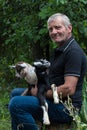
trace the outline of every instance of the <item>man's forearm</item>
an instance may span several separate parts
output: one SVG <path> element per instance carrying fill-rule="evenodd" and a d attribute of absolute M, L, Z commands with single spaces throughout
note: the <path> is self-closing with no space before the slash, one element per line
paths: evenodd
<path fill-rule="evenodd" d="M 57 88 L 57 92 L 60 97 L 60 94 L 62 94 L 62 97 L 66 97 L 69 93 L 69 87 L 64 87 L 66 86 L 62 85 L 58 87 Z M 48 90 L 46 94 L 46 96 L 48 99 L 52 99 L 53 98 L 53 94 L 52 90 Z"/>

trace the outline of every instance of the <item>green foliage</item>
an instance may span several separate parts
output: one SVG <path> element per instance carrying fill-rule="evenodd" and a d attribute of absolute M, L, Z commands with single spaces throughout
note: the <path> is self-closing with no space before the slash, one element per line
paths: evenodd
<path fill-rule="evenodd" d="M 12 60 L 12 63 L 16 62 L 18 60 L 22 60 L 22 59 L 26 61 L 28 59 L 29 63 L 30 62 L 35 58 L 43 57 L 48 58 L 46 53 L 47 53 L 46 49 L 48 45 L 50 50 L 52 49 L 51 43 L 49 39 L 47 28 L 47 21 L 48 17 L 54 13 L 61 12 L 67 14 L 70 18 L 73 25 L 73 32 L 76 38 L 84 49 L 86 52 L 87 44 L 86 46 L 87 36 L 87 17 L 86 12 L 87 14 L 86 6 L 87 2 L 84 0 L 73 0 L 73 2 L 70 0 L 52 0 L 46 1 L 38 0 L 40 1 L 32 0 L 15 0 L 11 1 L 7 0 L 1 0 L 0 3 L 0 22 L 1 28 L 0 33 L 1 39 L 0 37 L 2 51 L 0 53 L 3 56 L 7 55 L 6 56 L 10 63 Z M 39 53 L 36 53 L 36 51 L 38 52 L 39 50 Z M 41 53 L 40 51 L 41 49 Z M 3 53 L 4 51 L 4 55 Z M 8 52 L 8 56 L 7 54 Z"/>
<path fill-rule="evenodd" d="M 79 115 L 78 109 L 75 109 L 72 103 L 72 101 L 70 97 L 68 96 L 70 95 L 67 96 L 68 100 L 66 100 L 63 104 L 62 99 L 62 95 L 61 93 L 60 101 L 65 107 L 69 112 L 69 114 L 72 118 L 73 116 L 73 121 L 71 125 L 72 125 L 72 130 L 87 130 L 87 108 L 86 110 L 87 102 L 87 92 L 86 88 L 87 84 L 87 82 L 85 79 L 83 87 L 83 91 L 82 96 L 83 94 L 82 98 L 83 96 L 83 102 L 80 114 Z"/>
<path fill-rule="evenodd" d="M 4 92 L 0 90 L 0 130 L 11 130 L 11 124 L 10 115 L 8 110 L 7 105 L 9 101 L 9 93 L 5 91 Z"/>
<path fill-rule="evenodd" d="M 78 109 L 76 109 L 73 107 L 72 101 L 68 95 L 68 101 L 65 101 L 65 103 L 63 103 L 65 107 L 68 109 L 69 112 L 71 117 L 72 116 L 73 117 L 73 122 L 72 122 L 72 130 L 75 130 L 76 129 L 76 130 L 86 130 L 87 127 L 87 123 L 86 122 L 87 122 L 87 117 L 85 121 L 84 120 L 82 121 L 82 119 L 81 116 L 79 115 L 79 113 L 78 113 Z M 82 115 L 85 120 L 85 117 L 87 116 L 87 113 L 84 113 Z M 86 111 L 86 109 L 82 108 L 82 111 L 81 112 L 83 111 Z M 85 103 L 83 102 L 83 103 Z M 85 93 L 85 92 L 84 92 Z M 85 104 L 86 105 L 86 104 Z M 86 122 L 85 121 L 86 121 Z"/>
<path fill-rule="evenodd" d="M 83 88 L 83 103 L 81 113 L 80 112 L 81 120 L 82 122 L 87 123 L 87 106 L 86 108 L 87 104 L 87 82 L 85 80 Z M 84 115 L 84 116 L 83 117 L 83 115 Z"/>

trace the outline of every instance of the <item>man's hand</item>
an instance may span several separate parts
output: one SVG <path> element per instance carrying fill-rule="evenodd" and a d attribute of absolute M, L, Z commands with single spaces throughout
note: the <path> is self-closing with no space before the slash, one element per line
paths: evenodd
<path fill-rule="evenodd" d="M 51 89 L 46 92 L 46 96 L 48 99 L 52 99 L 53 97 L 53 93 Z"/>
<path fill-rule="evenodd" d="M 32 96 L 37 96 L 37 92 L 38 90 L 37 86 L 33 87 L 32 86 L 31 92 L 30 92 Z"/>

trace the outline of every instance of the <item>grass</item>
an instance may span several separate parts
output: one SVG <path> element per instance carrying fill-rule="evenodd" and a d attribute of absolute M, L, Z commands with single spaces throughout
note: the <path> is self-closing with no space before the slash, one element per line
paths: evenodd
<path fill-rule="evenodd" d="M 9 94 L 10 96 L 10 92 L 7 87 L 7 89 L 1 89 L 0 87 L 0 130 L 11 130 L 11 121 L 9 112 L 7 107 L 6 104 L 8 104 L 10 99 Z M 84 82 L 83 93 L 83 104 L 82 109 L 79 117 L 78 114 L 74 113 L 73 114 L 71 110 L 71 113 L 74 118 L 73 125 L 74 123 L 73 127 L 74 126 L 72 130 L 87 130 L 87 87 L 86 89 L 87 85 L 87 81 Z M 70 105 L 69 103 L 68 105 Z"/>

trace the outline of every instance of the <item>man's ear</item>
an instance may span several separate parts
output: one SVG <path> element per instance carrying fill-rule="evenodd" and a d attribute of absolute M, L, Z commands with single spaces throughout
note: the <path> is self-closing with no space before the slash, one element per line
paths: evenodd
<path fill-rule="evenodd" d="M 68 32 L 71 33 L 72 31 L 72 25 L 69 25 L 68 28 Z"/>

